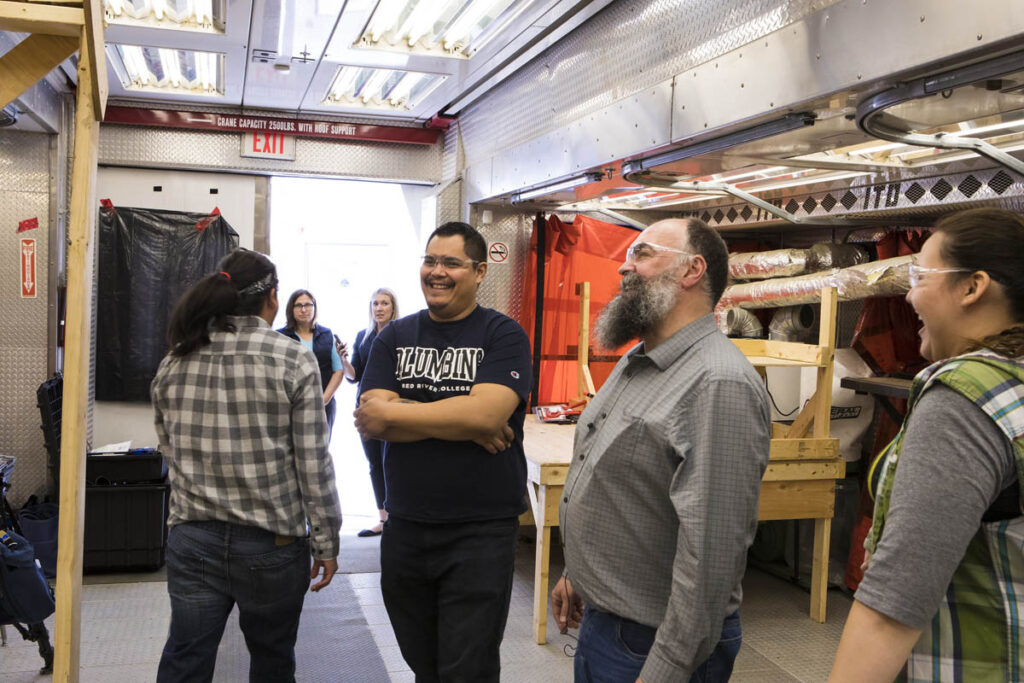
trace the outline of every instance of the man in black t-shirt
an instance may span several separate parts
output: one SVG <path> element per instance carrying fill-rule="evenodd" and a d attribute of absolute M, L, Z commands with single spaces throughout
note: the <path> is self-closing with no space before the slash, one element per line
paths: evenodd
<path fill-rule="evenodd" d="M 499 681 L 499 649 L 509 608 L 519 516 L 525 509 L 526 470 L 522 444 L 525 409 L 530 388 L 531 366 L 528 337 L 517 323 L 501 313 L 476 305 L 477 290 L 487 271 L 486 242 L 469 224 L 453 222 L 438 227 L 428 241 L 419 276 L 428 309 L 388 324 L 375 339 L 360 386 L 361 395 L 355 423 L 363 438 L 384 439 L 385 506 L 389 514 L 381 541 L 381 585 L 385 604 L 402 653 L 419 681 L 460 680 Z"/>

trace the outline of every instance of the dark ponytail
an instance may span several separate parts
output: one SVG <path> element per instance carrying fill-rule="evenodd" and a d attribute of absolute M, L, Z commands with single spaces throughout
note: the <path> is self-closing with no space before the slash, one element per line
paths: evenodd
<path fill-rule="evenodd" d="M 172 355 L 184 356 L 210 342 L 209 333 L 211 328 L 223 331 L 235 331 L 227 316 L 259 315 L 271 292 L 277 288 L 276 268 L 269 258 L 257 252 L 239 248 L 233 251 L 220 262 L 217 272 L 203 277 L 188 290 L 175 305 L 168 328 L 168 340 Z"/>

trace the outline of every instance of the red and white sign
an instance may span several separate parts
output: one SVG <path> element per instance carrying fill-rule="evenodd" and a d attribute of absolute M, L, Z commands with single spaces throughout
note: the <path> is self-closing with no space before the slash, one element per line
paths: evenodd
<path fill-rule="evenodd" d="M 488 251 L 489 261 L 493 263 L 502 263 L 508 258 L 509 254 L 508 248 L 504 243 L 498 242 L 493 242 L 489 247 Z"/>
<path fill-rule="evenodd" d="M 278 133 L 251 131 L 242 134 L 241 157 L 265 158 L 295 161 L 295 136 Z"/>
<path fill-rule="evenodd" d="M 237 114 L 210 113 L 190 111 L 156 110 L 111 105 L 106 107 L 104 121 L 108 123 L 189 129 L 237 132 L 249 131 L 318 138 L 360 140 L 409 144 L 430 145 L 435 144 L 442 133 L 440 129 L 360 124 L 332 121 L 323 121 Z"/>
<path fill-rule="evenodd" d="M 24 238 L 20 242 L 21 280 L 21 294 L 22 298 L 35 298 L 37 295 L 36 266 L 36 239 Z"/>

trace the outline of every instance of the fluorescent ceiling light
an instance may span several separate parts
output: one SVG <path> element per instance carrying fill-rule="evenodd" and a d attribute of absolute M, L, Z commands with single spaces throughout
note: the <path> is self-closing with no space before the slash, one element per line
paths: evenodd
<path fill-rule="evenodd" d="M 766 177 L 778 174 L 781 171 L 785 171 L 789 167 L 781 166 L 775 166 L 756 170 L 726 177 L 714 178 L 712 182 L 734 182 L 741 179 L 750 178 L 761 175 Z"/>
<path fill-rule="evenodd" d="M 511 200 L 513 204 L 562 191 L 572 189 L 578 186 L 603 179 L 603 174 L 598 172 L 592 172 L 528 190 L 515 194 Z"/>
<path fill-rule="evenodd" d="M 180 30 L 188 30 L 209 33 L 224 33 L 225 0 L 102 0 L 106 19 L 110 23 Z"/>
<path fill-rule="evenodd" d="M 363 32 L 355 43 L 355 47 L 389 50 L 458 58 L 467 57 L 534 0 L 379 0 Z"/>
<path fill-rule="evenodd" d="M 130 45 L 111 44 L 108 48 L 108 55 L 126 90 L 147 91 L 193 95 L 223 96 L 223 54 Z"/>
<path fill-rule="evenodd" d="M 422 99 L 448 77 L 444 75 L 383 68 L 363 67 L 343 65 L 339 68 L 323 104 L 353 107 L 400 110 L 406 111 L 414 108 Z"/>

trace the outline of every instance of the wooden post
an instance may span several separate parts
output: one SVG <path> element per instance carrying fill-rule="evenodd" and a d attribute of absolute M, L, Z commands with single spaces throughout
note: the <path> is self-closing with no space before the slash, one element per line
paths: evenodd
<path fill-rule="evenodd" d="M 810 606 L 810 616 L 812 620 L 823 624 L 826 620 L 829 556 L 831 518 L 819 518 L 814 520 L 814 532 L 812 556 L 812 572 L 810 590 L 811 597 Z"/>
<path fill-rule="evenodd" d="M 535 560 L 534 589 L 533 632 L 535 643 L 544 644 L 546 640 L 547 601 L 548 593 L 551 529 L 547 508 L 549 504 L 547 486 L 540 485 L 537 495 L 537 504 L 534 510 L 537 534 Z"/>
<path fill-rule="evenodd" d="M 589 329 L 590 307 L 590 282 L 581 282 L 576 284 L 575 292 L 580 298 L 580 304 L 577 355 L 577 400 L 585 401 L 596 393 L 589 369 Z"/>
<path fill-rule="evenodd" d="M 90 324 L 92 309 L 92 245 L 97 211 L 94 198 L 97 157 L 98 123 L 93 105 L 93 76 L 90 69 L 88 40 L 83 29 L 78 68 L 78 84 L 68 241 L 66 335 L 60 464 L 60 509 L 56 598 L 54 682 L 74 682 L 78 681 L 80 652 L 82 557 L 83 542 L 86 430 L 86 416 L 91 348 Z"/>
<path fill-rule="evenodd" d="M 828 438 L 831 415 L 831 403 L 837 317 L 837 291 L 834 286 L 822 289 L 819 328 L 819 346 L 822 351 L 822 366 L 817 369 L 816 402 L 814 417 L 813 434 L 814 438 Z"/>

